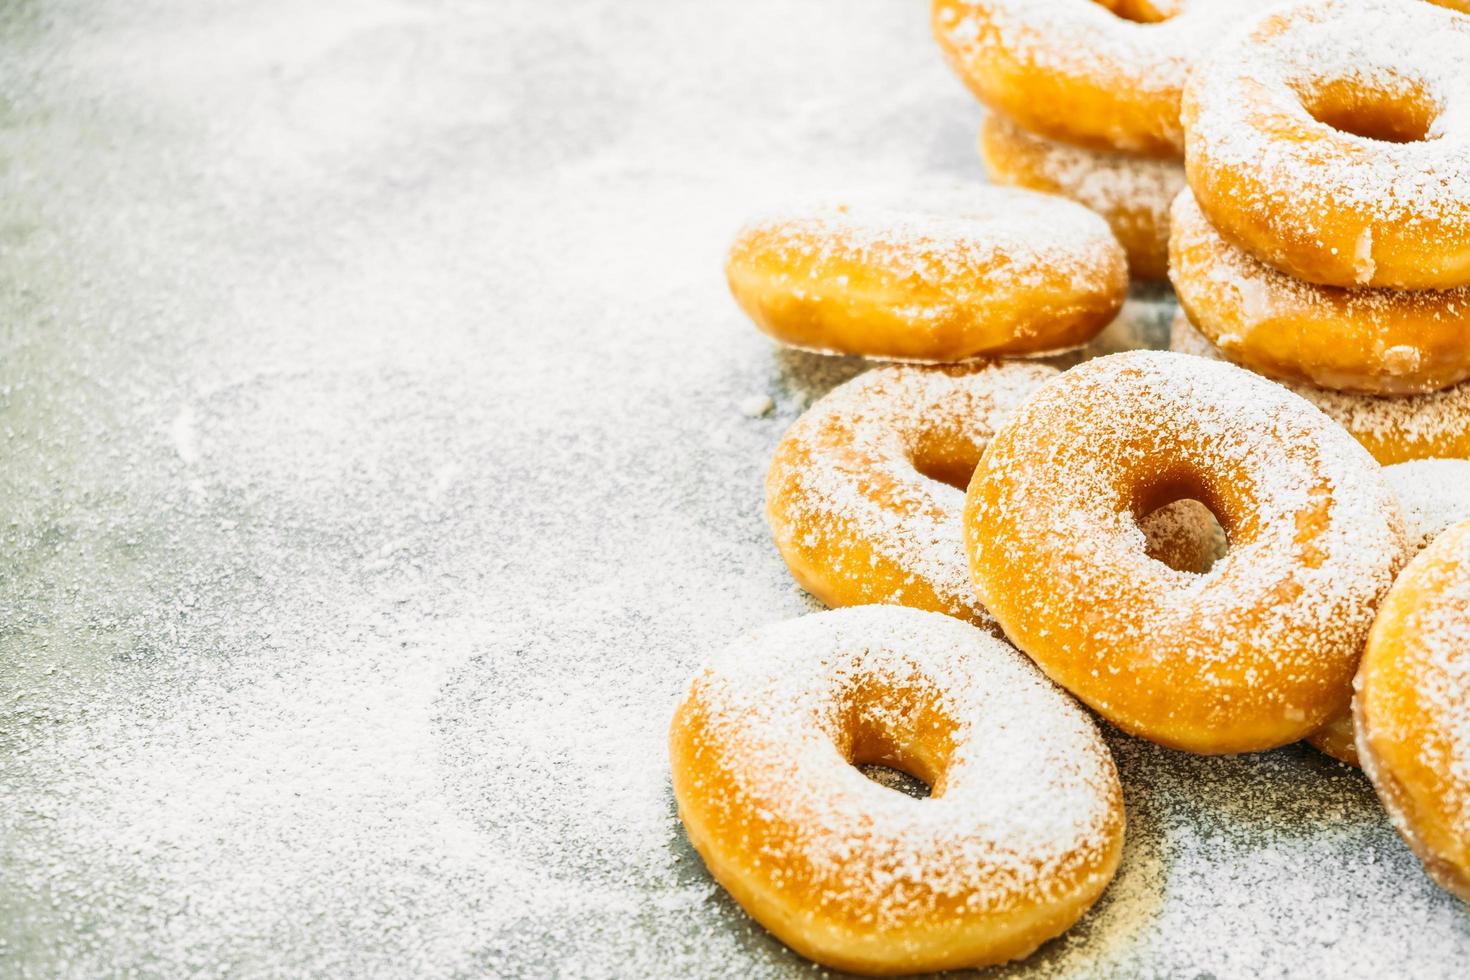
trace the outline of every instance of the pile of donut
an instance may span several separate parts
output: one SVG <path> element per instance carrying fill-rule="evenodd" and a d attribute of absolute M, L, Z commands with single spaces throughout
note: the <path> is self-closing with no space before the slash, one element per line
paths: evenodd
<path fill-rule="evenodd" d="M 726 271 L 736 300 L 760 328 L 787 346 L 887 360 L 813 404 L 778 444 L 766 482 L 766 513 L 778 548 L 799 585 L 834 610 L 759 630 L 708 660 L 677 707 L 669 734 L 674 794 L 688 837 L 714 876 L 749 913 L 797 952 L 831 967 L 885 975 L 985 965 L 1024 956 L 1071 925 L 1105 890 L 1121 859 L 1125 820 L 1118 774 L 1092 713 L 1124 732 L 1188 753 L 1254 753 L 1303 739 L 1366 772 L 1396 827 L 1438 884 L 1470 901 L 1470 17 L 1459 0 L 1290 0 L 933 0 L 933 30 L 952 67 L 990 109 L 981 151 L 997 183 L 840 200 L 751 222 L 732 245 Z M 1170 351 L 1128 350 L 1059 370 L 1050 355 L 1088 343 L 1120 312 L 1132 272 L 1139 279 L 1169 274 L 1179 301 Z M 895 792 L 856 768 L 875 764 L 908 773 L 929 786 L 926 800 Z"/>

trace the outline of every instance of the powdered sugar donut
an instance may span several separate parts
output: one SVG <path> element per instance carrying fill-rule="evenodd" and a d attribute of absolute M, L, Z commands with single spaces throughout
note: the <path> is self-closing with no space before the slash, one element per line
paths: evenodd
<path fill-rule="evenodd" d="M 1185 185 L 1184 169 L 1180 162 L 1077 147 L 1032 134 L 998 113 L 989 113 L 978 137 L 980 151 L 993 181 L 1055 194 L 1074 200 L 1103 216 L 1127 254 L 1131 274 L 1139 279 L 1161 279 L 1167 274 L 1169 205 Z"/>
<path fill-rule="evenodd" d="M 950 614 L 993 631 L 999 629 L 974 594 L 963 542 L 964 489 L 995 431 L 1018 405 L 1059 372 L 1041 364 L 1014 361 L 946 367 L 895 365 L 873 369 L 828 393 L 793 425 L 776 449 L 766 480 L 766 514 L 778 548 L 799 584 L 830 607 L 891 603 Z M 1179 501 L 1143 518 L 1149 553 L 1175 568 L 1204 571 L 1224 550 L 1223 535 L 1199 502 Z"/>
<path fill-rule="evenodd" d="M 984 355 L 1040 353 L 1081 345 L 1103 328 L 1119 311 L 1127 289 L 1126 258 L 1103 220 L 1079 205 L 1048 195 L 981 185 L 932 193 L 922 200 L 892 202 L 874 198 L 758 220 L 738 234 L 725 267 L 734 298 L 761 329 L 783 343 L 802 348 L 890 359 L 947 362 Z"/>
<path fill-rule="evenodd" d="M 970 581 L 962 534 L 963 489 L 995 431 L 1014 409 L 1058 371 L 1032 362 L 1004 362 L 933 368 L 899 365 L 872 369 L 828 393 L 793 425 L 776 449 L 766 480 L 766 513 L 776 544 L 799 584 L 829 606 L 893 603 L 954 615 L 993 630 L 996 624 L 979 602 Z"/>
<path fill-rule="evenodd" d="M 1449 387 L 1470 377 L 1470 289 L 1406 291 L 1373 288 L 1349 289 L 1303 282 L 1283 273 L 1227 242 L 1205 217 L 1192 194 L 1185 192 L 1173 203 L 1170 242 L 1170 275 L 1180 302 L 1192 321 L 1229 359 L 1275 377 L 1308 382 L 1321 387 L 1367 394 L 1420 394 Z"/>
<path fill-rule="evenodd" d="M 1382 397 L 1335 392 L 1300 383 L 1283 382 L 1284 386 L 1311 402 L 1361 442 L 1379 462 L 1386 465 L 1415 459 L 1470 456 L 1470 380 L 1445 390 L 1417 396 Z M 1192 326 L 1181 310 L 1171 324 L 1171 350 L 1216 359 L 1223 355 Z"/>
<path fill-rule="evenodd" d="M 1452 526 L 1470 520 L 1470 459 L 1424 459 L 1384 467 L 1384 474 L 1402 506 L 1410 550 L 1416 553 L 1426 547 L 1440 534 Z M 1357 766 L 1359 761 L 1351 715 L 1344 713 L 1308 739 L 1312 745 L 1340 760 Z"/>
<path fill-rule="evenodd" d="M 1372 630 L 1357 679 L 1354 707 L 1358 747 L 1364 768 L 1395 825 L 1437 883 L 1470 902 L 1470 522 L 1447 529 L 1409 564 L 1388 594 Z"/>
<path fill-rule="evenodd" d="M 1404 521 L 1377 464 L 1339 427 L 1291 392 L 1232 365 L 1165 352 L 1135 351 L 1092 360 L 1056 378 L 1012 414 L 992 441 L 971 480 L 965 514 L 965 539 L 979 597 L 1015 643 L 1057 681 L 1123 729 L 1169 746 L 1204 753 L 1254 751 L 1300 739 L 1348 707 L 1351 678 L 1377 603 L 1404 559 Z M 1231 550 L 1203 576 L 1180 572 L 1147 558 L 1136 516 L 1185 496 L 1207 503 L 1227 533 Z"/>
<path fill-rule="evenodd" d="M 979 99 L 1035 133 L 1100 150 L 1118 150 L 1160 157 L 1178 157 L 1183 150 L 1183 134 L 1179 117 L 1180 95 L 1193 62 L 1244 9 L 1259 5 L 1253 0 L 1169 0 L 933 0 L 931 21 L 933 32 L 950 65 Z"/>
<path fill-rule="evenodd" d="M 798 953 L 831 967 L 866 973 L 907 973 L 984 965 L 1020 957 L 1070 926 L 1106 887 L 1118 864 L 1124 832 L 1121 790 L 1110 754 L 1086 714 L 1005 642 L 946 616 L 896 607 L 870 606 L 817 614 L 759 630 L 712 658 L 694 679 L 671 724 L 670 745 L 674 794 L 689 838 L 718 882 L 756 919 Z M 907 770 L 931 785 L 930 798 L 918 801 L 865 778 L 854 765 L 877 762 Z"/>
<path fill-rule="evenodd" d="M 1433 290 L 1470 285 L 1470 20 L 1429 3 L 1404 3 L 1399 0 L 1311 0 L 1279 9 L 1204 60 L 1187 85 L 1183 103 L 1189 181 L 1205 213 L 1227 238 L 1294 277 L 1323 284 Z"/>

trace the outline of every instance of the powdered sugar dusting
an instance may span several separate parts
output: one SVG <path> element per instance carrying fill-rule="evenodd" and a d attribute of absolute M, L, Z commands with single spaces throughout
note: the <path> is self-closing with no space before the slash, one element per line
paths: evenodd
<path fill-rule="evenodd" d="M 1252 176 L 1247 189 L 1238 188 L 1244 204 L 1261 213 L 1336 213 L 1344 207 L 1375 224 L 1413 228 L 1429 216 L 1463 229 L 1470 223 L 1470 21 L 1429 4 L 1382 0 L 1313 0 L 1280 7 L 1205 59 L 1191 81 L 1187 102 L 1195 106 L 1189 132 L 1191 169 L 1196 155 L 1210 158 L 1212 168 L 1233 169 Z M 1309 129 L 1319 126 L 1303 104 L 1328 83 L 1352 83 L 1367 91 L 1429 101 L 1434 117 L 1425 140 L 1400 143 L 1361 140 L 1350 153 L 1342 142 L 1332 143 L 1336 156 L 1324 159 L 1320 144 L 1274 137 L 1256 125 L 1264 105 Z M 1360 262 L 1371 262 L 1371 246 L 1365 242 Z"/>
<path fill-rule="evenodd" d="M 1470 519 L 1470 459 L 1425 459 L 1400 463 L 1386 467 L 1384 473 L 1403 507 L 1407 525 L 1409 545 L 1416 551 L 1428 546 L 1439 534 L 1453 525 Z"/>
<path fill-rule="evenodd" d="M 814 281 L 824 262 L 835 256 L 888 271 L 895 281 L 935 282 L 967 277 L 998 275 L 1034 287 L 1059 277 L 1077 291 L 1106 291 L 1118 273 L 1117 246 L 1103 220 L 1086 209 L 1054 197 L 1017 189 L 955 183 L 903 194 L 863 190 L 840 200 L 774 210 L 748 223 L 737 236 L 734 257 L 753 249 L 770 250 L 779 264 L 810 268 Z"/>
<path fill-rule="evenodd" d="M 829 612 L 763 628 L 715 656 L 694 679 L 686 710 L 699 721 L 694 746 L 699 765 L 721 773 L 732 792 L 692 804 L 745 828 L 738 839 L 770 840 L 772 851 L 762 855 L 794 880 L 817 888 L 816 914 L 833 904 L 856 910 L 879 930 L 931 921 L 939 898 L 959 899 L 965 908 L 998 912 L 1057 896 L 1095 874 L 1122 832 L 1121 799 L 1111 758 L 1087 715 L 1006 643 L 942 615 L 894 607 L 869 606 Z M 870 782 L 848 763 L 848 720 L 854 712 L 899 744 L 936 734 L 913 732 L 914 718 L 931 713 L 952 724 L 942 792 L 921 803 Z M 801 828 L 796 837 L 771 828 L 770 820 Z M 872 702 L 860 692 L 877 688 L 895 694 Z"/>
<path fill-rule="evenodd" d="M 1070 647 L 1072 634 L 1089 650 L 1115 652 L 1104 660 L 1121 668 L 1142 657 L 1159 669 L 1130 674 L 1131 685 L 1183 682 L 1212 692 L 1202 703 L 1166 707 L 1163 715 L 1198 723 L 1194 711 L 1260 712 L 1319 724 L 1339 687 L 1344 695 L 1376 606 L 1404 557 L 1403 520 L 1378 468 L 1364 450 L 1308 403 L 1270 382 L 1228 364 L 1157 352 L 1132 352 L 1088 362 L 1054 380 L 1012 416 L 979 466 L 971 492 L 972 562 L 983 599 L 1024 649 L 1052 622 L 1075 624 L 1064 636 L 1046 638 L 1051 663 L 1090 663 L 1090 655 Z M 1250 509 L 1218 514 L 1231 538 L 1230 552 L 1205 576 L 1189 576 L 1143 561 L 1144 543 L 1126 490 L 1141 472 L 1165 480 L 1176 466 L 1204 493 L 1219 480 L 1237 481 Z M 1072 689 L 1110 717 L 1115 709 L 1113 686 L 1084 679 L 1085 668 L 1072 674 Z M 1034 557 L 1052 554 L 1065 587 Z M 997 597 L 993 585 L 1003 579 L 1008 592 Z M 1237 507 L 1226 492 L 1215 505 Z"/>

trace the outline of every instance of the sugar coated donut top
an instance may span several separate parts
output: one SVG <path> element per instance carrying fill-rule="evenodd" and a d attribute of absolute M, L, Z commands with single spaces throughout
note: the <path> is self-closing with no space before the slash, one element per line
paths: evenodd
<path fill-rule="evenodd" d="M 1301 398 L 1274 383 L 1230 364 L 1161 351 L 1133 351 L 1088 361 L 1050 382 L 1020 408 L 993 441 L 970 486 L 966 531 L 982 599 L 1022 648 L 1056 647 L 1047 671 L 1115 721 L 1117 690 L 1097 680 L 1066 675 L 1093 662 L 1138 684 L 1165 684 L 1192 691 L 1178 712 L 1220 711 L 1225 718 L 1283 719 L 1285 727 L 1324 723 L 1337 682 L 1343 694 L 1379 599 L 1404 558 L 1403 519 L 1377 464 L 1346 432 Z M 1205 497 L 1230 537 L 1230 551 L 1204 575 L 1191 575 L 1148 560 L 1132 494 L 1180 491 Z M 1209 751 L 1244 751 L 1248 742 L 1215 744 Z"/>
<path fill-rule="evenodd" d="M 1417 551 L 1429 545 L 1438 535 L 1451 526 L 1470 519 L 1470 459 L 1423 459 L 1386 466 L 1384 472 L 1403 507 L 1410 547 Z"/>
<path fill-rule="evenodd" d="M 1378 281 L 1374 253 L 1374 229 L 1398 228 L 1411 237 L 1417 228 L 1462 247 L 1470 240 L 1470 20 L 1429 3 L 1396 0 L 1313 0 L 1275 9 L 1245 33 L 1220 46 L 1194 71 L 1184 98 L 1190 182 L 1218 225 L 1221 218 L 1209 205 L 1197 158 L 1208 158 L 1211 170 L 1231 170 L 1249 177 L 1227 188 L 1237 207 L 1258 215 L 1347 215 L 1353 224 L 1354 254 L 1337 256 L 1355 272 L 1346 280 L 1311 277 L 1341 285 L 1450 286 L 1452 282 Z M 1394 140 L 1358 136 L 1313 117 L 1313 105 L 1353 106 L 1365 113 L 1381 113 L 1380 128 L 1405 127 Z M 1223 223 L 1221 232 L 1238 239 Z"/>
<path fill-rule="evenodd" d="M 1092 136 L 1122 150 L 1174 156 L 1183 148 L 1183 132 L 1177 117 L 1180 94 L 1193 65 L 1215 43 L 1231 19 L 1238 18 L 1243 7 L 1259 6 L 1260 0 L 974 0 L 938 0 L 934 5 L 934 29 L 942 44 L 958 58 L 977 58 L 982 64 L 993 64 L 992 55 L 1002 53 L 1001 61 L 1069 83 L 1082 83 L 1126 101 L 1157 104 L 1166 107 L 1153 122 L 1154 133 L 1086 132 L 1098 123 L 1087 119 L 1064 120 L 1061 125 L 1078 131 L 1049 133 L 1058 138 Z"/>
<path fill-rule="evenodd" d="M 1075 290 L 1104 289 L 1121 260 L 1118 246 L 1105 221 L 1089 209 L 1058 197 L 1025 190 L 977 184 L 956 184 L 903 196 L 873 192 L 801 208 L 775 211 L 750 222 L 738 235 L 736 249 L 753 244 L 818 268 L 823 260 L 838 258 L 888 269 L 895 279 L 921 283 L 992 276 L 1001 270 L 1030 286 L 1041 286 L 1059 275 L 1071 281 Z"/>
<path fill-rule="evenodd" d="M 900 928 L 933 921 L 958 903 L 967 911 L 1006 910 L 1050 894 L 1061 877 L 1097 861 L 1121 831 L 1121 798 L 1111 757 L 1088 716 L 1009 644 L 950 617 L 893 606 L 864 606 L 812 615 L 755 631 L 710 660 L 694 680 L 688 702 L 702 707 L 700 752 L 727 777 L 706 783 L 729 787 L 726 795 L 705 804 L 760 844 L 764 862 L 779 866 L 815 896 L 813 910 L 860 908 L 872 915 L 871 926 Z M 849 763 L 844 741 L 856 703 L 869 714 L 862 720 L 899 740 L 911 736 L 915 715 L 939 716 L 951 730 L 923 735 L 945 741 L 949 758 L 933 796 L 921 802 L 870 781 Z M 771 828 L 771 813 L 780 813 L 795 829 L 789 833 Z M 901 691 L 898 697 L 872 697 L 874 691 Z"/>
<path fill-rule="evenodd" d="M 927 584 L 945 612 L 993 627 L 994 621 L 978 601 L 970 582 L 961 525 L 965 492 L 920 471 L 941 475 L 956 483 L 965 484 L 994 432 L 1019 404 L 1058 371 L 1035 362 L 1007 361 L 949 367 L 885 366 L 867 372 L 828 393 L 790 429 L 779 452 L 767 486 L 770 503 L 780 500 L 781 518 L 771 520 L 776 533 L 805 537 L 817 526 L 836 521 L 844 537 L 856 539 L 874 554 Z M 913 605 L 902 589 L 891 595 L 872 595 L 869 600 Z M 834 570 L 834 574 L 867 575 L 867 561 L 860 567 Z M 777 541 L 784 553 L 802 543 Z"/>

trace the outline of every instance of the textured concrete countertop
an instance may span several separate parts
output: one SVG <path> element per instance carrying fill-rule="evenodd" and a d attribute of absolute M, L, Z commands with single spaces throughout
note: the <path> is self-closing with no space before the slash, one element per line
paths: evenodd
<path fill-rule="evenodd" d="M 668 789 L 663 735 L 671 705 L 702 656 L 747 628 L 812 609 L 774 553 L 761 514 L 762 476 L 772 446 L 805 404 L 863 365 L 776 350 L 732 306 L 720 275 L 723 249 L 745 214 L 771 201 L 850 186 L 980 177 L 972 142 L 981 112 L 941 64 L 918 2 L 588 2 L 61 0 L 9 3 L 0 16 L 0 976 L 787 977 L 817 972 L 764 935 L 711 883 L 681 834 Z M 1434 888 L 1390 829 L 1363 777 L 1302 747 L 1232 760 L 1190 758 L 1110 733 L 1127 789 L 1131 835 L 1122 873 L 1080 926 L 1001 976 L 1463 977 L 1470 959 L 1470 911 Z M 1155 292 L 1110 337 L 1157 339 L 1168 301 Z"/>

